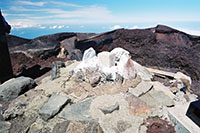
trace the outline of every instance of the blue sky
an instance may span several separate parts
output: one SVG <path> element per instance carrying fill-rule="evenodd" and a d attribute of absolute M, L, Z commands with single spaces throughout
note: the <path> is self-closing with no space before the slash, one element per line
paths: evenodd
<path fill-rule="evenodd" d="M 120 28 L 134 29 L 137 28 L 147 28 L 156 26 L 158 24 L 162 24 L 170 26 L 179 29 L 188 33 L 196 35 L 200 35 L 200 0 L 0 0 L 0 7 L 2 10 L 4 16 L 8 22 L 12 26 L 12 30 L 11 34 L 27 38 L 33 38 L 38 36 L 43 35 L 60 32 L 94 32 L 98 33 Z"/>

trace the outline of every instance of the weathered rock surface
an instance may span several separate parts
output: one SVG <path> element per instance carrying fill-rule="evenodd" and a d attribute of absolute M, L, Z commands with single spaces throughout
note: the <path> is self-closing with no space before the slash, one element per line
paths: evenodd
<path fill-rule="evenodd" d="M 56 124 L 56 125 L 53 129 L 53 133 L 65 133 L 67 130 L 70 123 L 70 121 L 64 121 L 64 122 Z"/>
<path fill-rule="evenodd" d="M 67 106 L 63 109 L 59 115 L 59 117 L 60 117 L 67 120 L 76 121 L 83 121 L 92 120 L 91 116 L 89 114 L 90 105 L 92 101 L 92 99 L 90 98 L 86 99 L 84 101 L 74 104 L 70 105 L 72 106 Z"/>
<path fill-rule="evenodd" d="M 70 101 L 69 97 L 65 94 L 63 93 L 59 93 L 61 94 L 53 94 L 49 99 L 42 107 L 39 112 L 40 116 L 45 120 L 47 120 L 51 118 L 60 111 L 60 109 L 64 106 L 69 102 L 70 102 Z"/>
<path fill-rule="evenodd" d="M 119 104 L 117 103 L 114 105 L 109 107 L 105 107 L 100 109 L 105 115 L 108 114 L 109 114 L 115 111 L 115 110 L 119 110 Z"/>
<path fill-rule="evenodd" d="M 30 127 L 28 131 L 28 133 L 40 133 L 41 132 L 43 127 L 41 127 L 43 126 L 39 124 L 35 122 L 36 123 L 33 123 Z"/>
<path fill-rule="evenodd" d="M 0 100 L 4 101 L 8 101 L 13 99 L 24 93 L 29 90 L 33 88 L 34 86 L 35 88 L 35 81 L 33 79 L 26 77 L 17 77 L 19 78 L 14 78 L 9 80 L 4 83 L 5 84 L 0 85 Z"/>
<path fill-rule="evenodd" d="M 158 91 L 154 89 L 153 89 L 147 93 L 146 94 L 141 96 L 140 99 L 141 99 L 145 102 L 148 103 L 146 104 L 153 108 L 159 107 L 160 105 L 169 106 L 167 107 L 174 106 L 175 102 L 174 104 L 173 98 L 172 100 L 169 96 L 165 95 L 165 93 L 161 91 Z"/>
<path fill-rule="evenodd" d="M 149 91 L 152 87 L 153 86 L 150 81 L 143 81 L 143 80 L 134 88 L 130 87 L 132 88 L 129 88 L 129 92 L 130 92 L 136 96 L 138 97 L 144 94 Z"/>
<path fill-rule="evenodd" d="M 9 133 L 9 130 L 11 126 L 11 123 L 3 121 L 0 121 L 0 132 L 3 133 Z"/>
<path fill-rule="evenodd" d="M 67 133 L 76 133 L 74 132 L 79 133 L 103 133 L 103 132 L 98 122 L 94 120 L 90 121 L 86 121 L 80 122 L 73 121 L 75 122 L 70 122 L 69 126 L 67 130 Z"/>
<path fill-rule="evenodd" d="M 146 81 L 151 81 L 152 77 L 153 78 L 152 74 L 148 71 L 149 70 L 145 68 L 145 67 L 134 61 L 133 61 L 136 73 L 139 75 L 140 75 L 141 78 Z"/>
<path fill-rule="evenodd" d="M 31 103 L 34 98 L 39 95 L 42 94 L 42 91 L 36 91 L 32 89 L 33 90 L 31 90 L 27 92 L 23 95 L 21 95 L 15 99 L 10 102 L 9 105 L 7 105 L 7 103 L 4 104 L 4 106 L 6 105 L 8 106 L 5 110 L 4 108 L 3 117 L 6 120 L 12 119 L 17 117 L 23 115 L 28 104 Z"/>
<path fill-rule="evenodd" d="M 129 107 L 129 111 L 131 115 L 137 115 L 142 116 L 140 115 L 146 116 L 147 114 L 152 112 L 151 108 L 144 102 L 132 94 L 128 93 L 130 94 L 125 94 L 125 98 L 128 103 Z"/>

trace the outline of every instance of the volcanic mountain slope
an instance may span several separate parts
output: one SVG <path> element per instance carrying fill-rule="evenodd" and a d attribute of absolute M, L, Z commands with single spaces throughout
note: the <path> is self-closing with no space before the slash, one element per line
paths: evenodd
<path fill-rule="evenodd" d="M 92 33 L 60 33 L 56 34 L 47 35 L 39 37 L 38 37 L 34 39 L 26 39 L 18 37 L 12 35 L 8 35 L 7 38 L 8 42 L 9 50 L 11 54 L 11 59 L 13 67 L 14 74 L 19 75 L 30 76 L 28 77 L 36 78 L 40 76 L 50 69 L 52 62 L 58 60 L 65 61 L 68 59 L 60 59 L 56 58 L 56 57 L 60 51 L 60 42 L 63 40 L 68 39 L 72 37 L 76 37 L 77 40 L 85 39 L 89 37 L 95 35 Z M 30 74 L 37 73 L 37 72 L 42 74 L 41 75 L 35 76 L 34 76 Z M 39 71 L 44 69 L 47 70 L 43 72 Z"/>
<path fill-rule="evenodd" d="M 162 69 L 170 69 L 170 71 L 178 71 L 176 70 L 182 71 L 187 74 L 195 81 L 199 81 L 200 69 L 199 65 L 200 63 L 200 37 L 190 35 L 163 25 L 159 25 L 154 28 L 144 29 L 137 29 L 131 30 L 125 29 L 121 29 L 105 33 L 98 35 L 92 38 L 80 41 L 77 43 L 76 48 L 83 50 L 90 48 L 88 47 L 93 47 L 96 51 L 100 52 L 106 50 L 110 51 L 116 47 L 121 47 L 129 51 L 133 59 L 143 65 L 151 67 L 156 67 Z M 198 83 L 200 82 L 195 82 Z"/>

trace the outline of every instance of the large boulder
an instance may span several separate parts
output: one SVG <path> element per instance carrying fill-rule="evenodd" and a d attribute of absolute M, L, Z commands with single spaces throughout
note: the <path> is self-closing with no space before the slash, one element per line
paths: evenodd
<path fill-rule="evenodd" d="M 7 81 L 1 85 L 0 86 L 0 101 L 8 101 L 18 97 L 20 95 L 33 88 L 36 84 L 34 80 L 28 77 L 25 77 L 21 76 L 23 77 L 14 78 Z"/>

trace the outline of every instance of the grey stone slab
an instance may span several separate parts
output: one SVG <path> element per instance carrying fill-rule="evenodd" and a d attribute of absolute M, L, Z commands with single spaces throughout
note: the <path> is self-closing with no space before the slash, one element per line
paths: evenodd
<path fill-rule="evenodd" d="M 151 89 L 153 85 L 148 81 L 146 81 L 142 80 L 135 88 L 129 88 L 129 92 L 130 92 L 136 96 L 138 97 L 147 92 Z"/>
<path fill-rule="evenodd" d="M 59 115 L 59 117 L 63 118 L 67 120 L 78 121 L 83 121 L 92 120 L 92 119 L 89 113 L 90 107 L 92 100 L 92 98 L 87 98 L 89 99 L 85 99 L 85 100 L 75 104 L 73 104 L 70 106 L 66 106 Z"/>
<path fill-rule="evenodd" d="M 66 133 L 67 129 L 69 125 L 70 121 L 64 121 L 64 122 L 56 124 L 55 127 L 54 127 L 52 132 L 55 133 Z"/>
<path fill-rule="evenodd" d="M 61 108 L 69 102 L 70 102 L 70 101 L 69 97 L 65 94 L 63 93 L 59 93 L 61 94 L 53 94 L 49 99 L 42 107 L 39 111 L 39 115 L 45 120 L 47 120 L 54 116 L 55 115 L 59 112 Z"/>
<path fill-rule="evenodd" d="M 176 104 L 172 101 L 174 100 L 169 97 L 170 96 L 165 95 L 162 91 L 157 91 L 153 89 L 150 91 L 149 90 L 149 94 L 156 100 L 160 103 L 165 106 L 172 106 Z"/>

